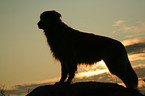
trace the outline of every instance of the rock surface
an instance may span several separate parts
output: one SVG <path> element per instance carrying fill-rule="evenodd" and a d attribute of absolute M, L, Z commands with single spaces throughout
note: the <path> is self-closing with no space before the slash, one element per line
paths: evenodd
<path fill-rule="evenodd" d="M 100 96 L 145 96 L 143 95 L 136 90 L 130 89 L 128 89 L 120 85 L 112 83 L 108 83 L 92 82 L 77 82 L 79 83 L 74 83 L 68 86 L 49 85 L 41 86 L 36 88 L 31 92 L 27 95 L 25 96 L 95 96 L 93 95 Z"/>

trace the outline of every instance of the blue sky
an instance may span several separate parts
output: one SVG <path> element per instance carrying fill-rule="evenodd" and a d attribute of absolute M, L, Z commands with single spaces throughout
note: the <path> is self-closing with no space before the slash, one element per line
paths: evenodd
<path fill-rule="evenodd" d="M 54 78 L 58 78 L 60 75 L 60 66 L 57 61 L 54 60 L 49 49 L 46 39 L 42 31 L 38 29 L 37 25 L 36 25 L 39 20 L 40 13 L 47 10 L 55 10 L 62 14 L 62 21 L 73 28 L 86 32 L 90 32 L 96 34 L 108 36 L 121 41 L 129 47 L 126 48 L 132 48 L 133 54 L 129 53 L 130 60 L 132 63 L 132 65 L 145 64 L 145 45 L 144 47 L 145 41 L 145 11 L 144 13 L 145 5 L 145 0 L 28 0 L 0 0 L 0 46 L 1 44 L 0 51 L 0 75 L 1 77 L 0 84 L 4 85 L 8 88 L 14 85 L 30 82 L 39 81 L 43 81 Z"/>

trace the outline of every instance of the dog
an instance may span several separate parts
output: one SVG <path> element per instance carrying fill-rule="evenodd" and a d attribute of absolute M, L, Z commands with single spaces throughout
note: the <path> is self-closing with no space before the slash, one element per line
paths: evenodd
<path fill-rule="evenodd" d="M 55 84 L 63 84 L 68 83 L 66 84 L 71 84 L 72 80 L 74 77 L 77 70 L 77 65 L 80 64 L 88 64 L 90 65 L 103 59 L 111 73 L 117 76 L 123 81 L 127 88 L 134 88 L 134 89 L 138 87 L 138 78 L 136 74 L 131 65 L 127 55 L 127 52 L 123 44 L 119 41 L 108 37 L 97 35 L 96 35 L 92 33 L 81 32 L 70 27 L 61 21 L 61 14 L 55 11 L 56 10 L 50 10 L 52 11 L 47 11 L 43 12 L 40 16 L 40 20 L 37 24 L 39 28 L 39 29 L 43 29 L 49 45 L 53 55 L 56 59 L 60 61 L 61 65 L 61 77 L 60 81 Z"/>

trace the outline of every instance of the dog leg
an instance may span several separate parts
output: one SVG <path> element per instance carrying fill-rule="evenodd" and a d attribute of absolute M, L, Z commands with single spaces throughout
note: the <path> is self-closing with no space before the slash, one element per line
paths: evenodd
<path fill-rule="evenodd" d="M 107 66 L 111 73 L 117 76 L 123 81 L 127 88 L 130 88 L 137 89 L 138 85 L 138 78 L 136 74 L 132 68 L 127 56 L 126 54 L 126 56 L 122 57 L 124 56 L 120 56 L 117 58 L 112 58 L 112 59 L 110 58 L 106 60 L 104 60 Z"/>
<path fill-rule="evenodd" d="M 67 81 L 66 81 L 69 85 L 71 83 L 73 78 L 74 78 L 75 74 L 75 73 L 77 70 L 77 65 L 74 64 L 70 69 L 69 72 L 69 76 Z"/>
<path fill-rule="evenodd" d="M 65 64 L 62 64 L 61 67 L 61 78 L 59 82 L 62 83 L 64 83 L 67 77 L 68 73 L 68 71 L 66 67 L 65 68 Z"/>
<path fill-rule="evenodd" d="M 136 74 L 132 68 L 131 67 L 129 68 L 128 69 L 125 73 L 124 71 L 124 74 L 121 76 L 120 77 L 127 87 L 127 88 L 131 88 L 136 89 L 138 88 L 138 79 Z"/>
<path fill-rule="evenodd" d="M 61 63 L 61 77 L 60 81 L 55 83 L 55 85 L 63 85 L 67 77 L 68 73 L 68 71 L 65 65 L 65 63 Z"/>

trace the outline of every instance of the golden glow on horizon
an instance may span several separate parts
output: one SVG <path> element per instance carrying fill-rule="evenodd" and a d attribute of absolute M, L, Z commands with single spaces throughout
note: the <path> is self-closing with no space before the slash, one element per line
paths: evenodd
<path fill-rule="evenodd" d="M 109 72 L 109 71 L 106 66 L 104 61 L 102 59 L 101 61 L 91 66 L 91 68 L 86 68 L 89 69 L 96 69 L 92 71 L 90 70 L 84 72 L 80 72 L 77 74 L 76 75 L 77 78 L 90 77 L 96 75 L 98 75 L 104 73 Z M 100 67 L 104 69 L 99 69 Z M 88 66 L 87 65 L 87 67 L 88 67 Z"/>
<path fill-rule="evenodd" d="M 80 78 L 85 77 L 90 77 L 96 75 L 97 75 L 108 72 L 108 69 L 104 69 L 104 70 L 93 71 L 83 72 L 77 74 L 76 77 Z"/>

